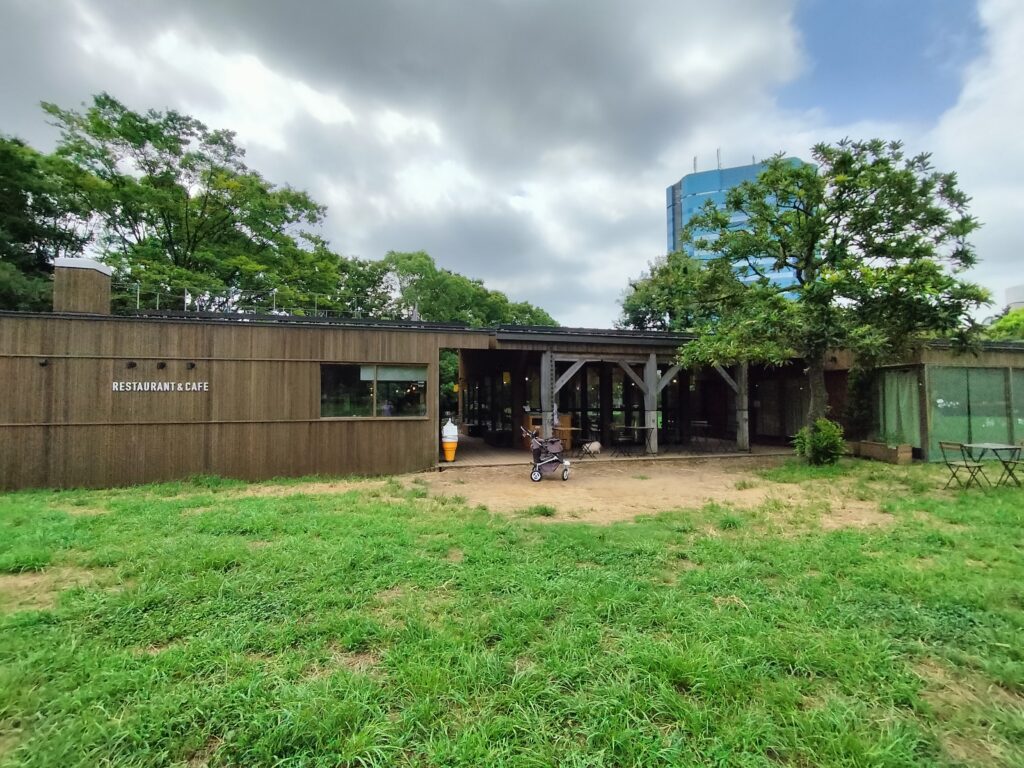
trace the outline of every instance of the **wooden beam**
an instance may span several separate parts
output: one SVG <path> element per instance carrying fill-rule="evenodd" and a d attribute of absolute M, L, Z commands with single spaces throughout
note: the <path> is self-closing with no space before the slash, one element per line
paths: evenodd
<path fill-rule="evenodd" d="M 682 367 L 678 364 L 673 364 L 657 383 L 657 392 L 661 392 L 678 372 Z"/>
<path fill-rule="evenodd" d="M 554 394 L 557 394 L 560 390 L 589 360 L 583 359 L 575 362 L 558 378 L 554 385 Z"/>
<path fill-rule="evenodd" d="M 622 362 L 618 362 L 619 367 L 626 373 L 641 390 L 645 395 L 647 392 L 647 387 L 643 380 L 629 366 Z"/>
<path fill-rule="evenodd" d="M 657 415 L 657 397 L 660 390 L 658 386 L 659 382 L 657 367 L 657 356 L 652 352 L 649 356 L 644 368 L 645 388 L 644 394 L 645 424 L 649 431 L 649 439 L 645 447 L 655 456 L 658 452 Z"/>
<path fill-rule="evenodd" d="M 585 362 L 619 362 L 640 365 L 645 364 L 645 359 L 627 355 L 603 354 L 582 354 L 552 353 L 554 362 L 575 362 L 581 360 Z"/>
<path fill-rule="evenodd" d="M 714 367 L 733 391 L 734 393 L 738 393 L 739 389 L 737 383 L 721 365 L 715 363 Z"/>
<path fill-rule="evenodd" d="M 553 427 L 552 417 L 553 395 L 552 387 L 553 383 L 553 372 L 554 364 L 551 351 L 544 351 L 541 357 L 541 380 L 540 393 L 543 430 L 542 437 L 551 436 Z"/>

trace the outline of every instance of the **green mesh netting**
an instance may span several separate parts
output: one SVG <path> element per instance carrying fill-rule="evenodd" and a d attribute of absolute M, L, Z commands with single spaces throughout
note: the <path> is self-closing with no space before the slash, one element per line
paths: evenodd
<path fill-rule="evenodd" d="M 1010 423 L 1006 393 L 1006 369 L 931 367 L 929 371 L 929 407 L 931 412 L 932 426 L 930 438 L 930 456 L 934 459 L 939 458 L 938 441 L 945 440 L 967 443 L 1007 443 L 1011 440 Z"/>
<path fill-rule="evenodd" d="M 1016 369 L 1012 371 L 1012 385 L 1013 397 L 1012 404 L 1013 426 L 1013 440 L 1019 443 L 1024 442 L 1024 370 L 1018 370 Z"/>

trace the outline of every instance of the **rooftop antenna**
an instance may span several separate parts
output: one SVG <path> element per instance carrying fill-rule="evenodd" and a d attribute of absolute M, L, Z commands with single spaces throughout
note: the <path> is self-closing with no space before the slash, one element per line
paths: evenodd
<path fill-rule="evenodd" d="M 752 154 L 752 165 L 756 165 L 756 159 L 755 155 Z"/>
<path fill-rule="evenodd" d="M 716 151 L 717 155 L 717 165 L 719 172 L 721 169 L 721 150 L 719 147 Z"/>
<path fill-rule="evenodd" d="M 696 173 L 697 171 L 697 158 L 696 154 L 693 158 L 693 172 Z"/>

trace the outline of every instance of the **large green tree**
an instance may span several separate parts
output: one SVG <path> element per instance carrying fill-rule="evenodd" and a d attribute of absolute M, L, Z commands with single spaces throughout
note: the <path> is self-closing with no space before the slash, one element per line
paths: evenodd
<path fill-rule="evenodd" d="M 325 210 L 302 191 L 271 184 L 244 163 L 244 153 L 228 130 L 212 130 L 195 118 L 171 110 L 135 112 L 107 94 L 99 94 L 84 111 L 66 110 L 49 103 L 42 106 L 62 133 L 56 154 L 81 170 L 79 192 L 97 226 L 97 244 L 103 259 L 114 268 L 116 282 L 140 284 L 143 295 L 168 294 L 183 302 L 187 292 L 190 308 L 217 310 L 250 306 L 313 306 L 313 294 L 332 295 L 338 281 L 338 258 L 313 231 Z"/>
<path fill-rule="evenodd" d="M 683 251 L 676 251 L 651 263 L 648 271 L 630 283 L 622 302 L 622 312 L 619 325 L 625 327 L 667 331 L 689 331 L 696 321 L 691 296 L 679 287 L 685 285 L 700 267 L 700 263 Z"/>
<path fill-rule="evenodd" d="M 81 210 L 70 183 L 77 175 L 75 169 L 57 158 L 41 154 L 18 139 L 0 137 L 0 309 L 17 310 L 44 310 L 50 307 L 52 264 L 55 257 L 79 255 L 88 239 L 88 234 L 78 226 Z"/>
<path fill-rule="evenodd" d="M 704 262 L 701 270 L 672 270 L 657 264 L 626 297 L 626 307 L 640 290 L 651 296 L 671 296 L 672 316 L 655 304 L 650 314 L 661 317 L 683 316 L 698 338 L 679 352 L 685 365 L 761 362 L 781 364 L 798 357 L 805 362 L 810 392 L 808 424 L 825 415 L 827 400 L 824 373 L 827 352 L 838 347 L 852 350 L 863 368 L 899 357 L 927 337 L 939 334 L 964 339 L 975 329 L 970 312 L 988 301 L 987 291 L 961 279 L 959 273 L 976 263 L 969 237 L 979 224 L 967 211 L 969 198 L 959 189 L 955 174 L 935 172 L 928 154 L 907 156 L 899 142 L 844 140 L 835 144 L 818 144 L 812 150 L 813 164 L 792 163 L 780 154 L 766 161 L 760 177 L 729 190 L 724 207 L 709 204 L 689 222 L 684 241 Z M 647 322 L 634 306 L 623 320 L 642 327 Z M 773 272 L 788 275 L 789 283 L 769 280 Z M 747 221 L 741 229 L 732 225 L 738 216 Z"/>
<path fill-rule="evenodd" d="M 424 320 L 455 322 L 463 322 L 474 327 L 504 324 L 553 326 L 558 324 L 547 312 L 527 302 L 511 302 L 504 293 L 488 289 L 482 282 L 436 266 L 434 261 L 427 253 L 420 251 L 411 253 L 389 252 L 383 261 L 392 281 L 396 303 L 395 311 L 401 316 L 408 317 L 416 316 Z"/>

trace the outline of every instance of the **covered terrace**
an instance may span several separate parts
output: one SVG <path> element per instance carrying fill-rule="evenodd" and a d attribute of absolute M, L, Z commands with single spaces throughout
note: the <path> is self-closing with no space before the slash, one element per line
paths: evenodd
<path fill-rule="evenodd" d="M 621 453 L 636 456 L 696 453 L 745 453 L 751 450 L 752 437 L 768 444 L 783 444 L 798 427 L 806 407 L 806 385 L 798 365 L 772 369 L 742 366 L 683 369 L 676 361 L 678 348 L 694 338 L 686 334 L 646 331 L 505 326 L 494 330 L 489 349 L 460 350 L 459 420 L 469 451 L 481 456 L 486 450 L 527 450 L 528 442 L 521 437 L 521 427 L 561 436 L 568 451 L 578 453 L 582 443 L 600 442 L 604 456 Z"/>

